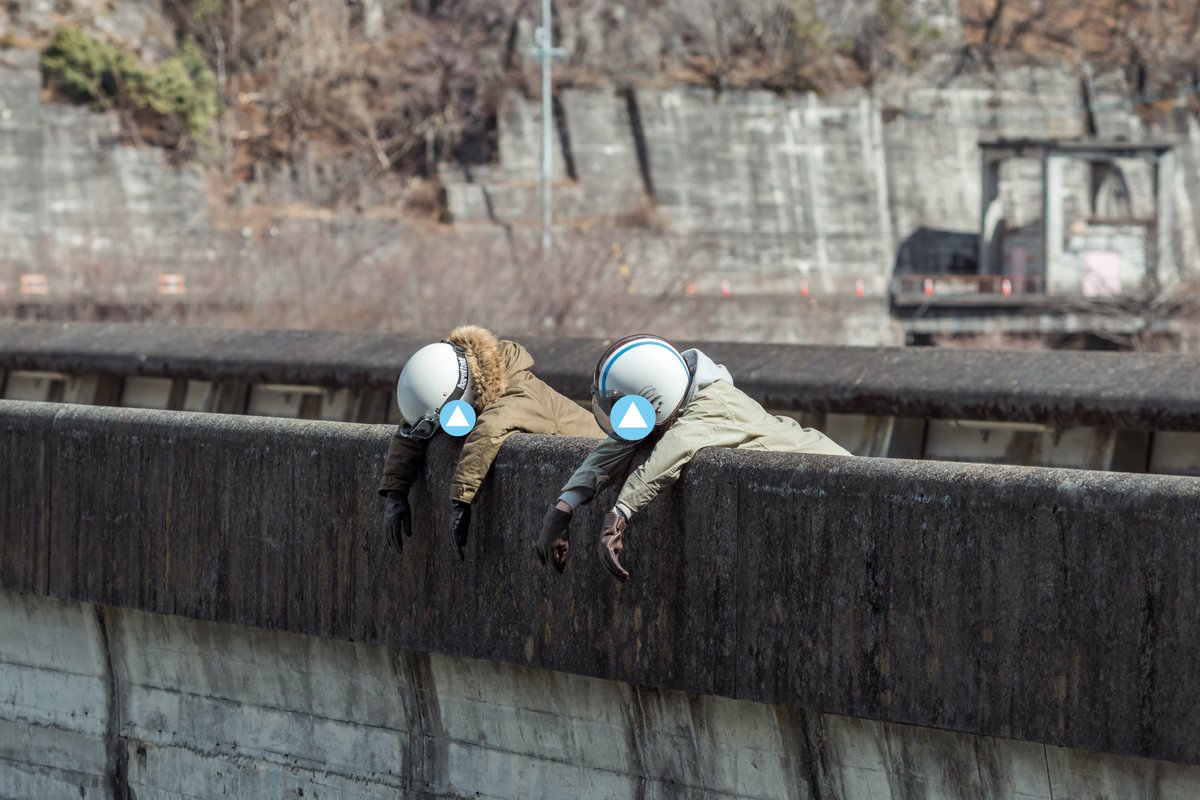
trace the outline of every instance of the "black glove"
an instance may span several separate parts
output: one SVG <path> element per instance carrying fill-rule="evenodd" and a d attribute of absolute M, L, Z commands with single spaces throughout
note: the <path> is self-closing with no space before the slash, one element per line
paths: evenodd
<path fill-rule="evenodd" d="M 471 517 L 471 504 L 454 501 L 452 510 L 451 523 L 451 532 L 461 560 L 465 560 L 465 546 L 467 542 Z"/>
<path fill-rule="evenodd" d="M 564 572 L 569 552 L 569 526 L 572 514 L 551 506 L 544 517 L 542 528 L 539 538 L 534 545 L 538 557 L 542 564 L 551 563 L 560 574 Z"/>
<path fill-rule="evenodd" d="M 385 525 L 388 544 L 398 552 L 403 552 L 403 537 L 411 537 L 412 533 L 411 514 L 407 494 L 399 491 L 390 491 L 387 495 L 387 499 L 385 507 Z"/>

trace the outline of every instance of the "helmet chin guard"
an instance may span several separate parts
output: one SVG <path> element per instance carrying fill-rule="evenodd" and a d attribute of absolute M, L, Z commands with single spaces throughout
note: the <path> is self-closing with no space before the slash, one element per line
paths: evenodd
<path fill-rule="evenodd" d="M 614 436 L 614 428 L 611 417 L 613 407 L 620 398 L 629 395 L 640 395 L 650 402 L 655 411 L 654 431 L 659 434 L 669 426 L 681 409 L 691 378 L 690 370 L 679 351 L 660 337 L 648 334 L 639 334 L 622 339 L 608 348 L 601 357 L 595 369 L 592 387 L 592 409 L 597 422 L 606 433 Z"/>

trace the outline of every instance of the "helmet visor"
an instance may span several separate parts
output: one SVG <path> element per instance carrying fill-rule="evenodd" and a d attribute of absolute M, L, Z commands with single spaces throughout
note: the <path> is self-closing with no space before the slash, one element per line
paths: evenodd
<path fill-rule="evenodd" d="M 616 434 L 611 422 L 611 413 L 616 402 L 623 396 L 620 392 L 612 391 L 602 395 L 597 387 L 593 387 L 592 396 L 592 412 L 598 424 L 607 435 L 612 436 Z"/>

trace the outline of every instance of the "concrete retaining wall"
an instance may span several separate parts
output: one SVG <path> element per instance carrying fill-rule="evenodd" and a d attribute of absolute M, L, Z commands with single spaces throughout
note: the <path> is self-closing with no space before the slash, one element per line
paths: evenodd
<path fill-rule="evenodd" d="M 156 798 L 205 797 L 389 798 L 394 797 L 668 797 L 884 800 L 978 797 L 1024 799 L 1112 797 L 1183 800 L 1200 794 L 1200 767 L 905 726 L 652 688 L 509 665 L 0 592 L 0 797 Z"/>
<path fill-rule="evenodd" d="M 448 479 L 457 447 L 438 440 L 413 495 L 416 532 L 401 560 L 384 549 L 375 488 L 391 428 L 385 427 L 3 401 L 0 414 L 0 504 L 0 588 L 86 602 L 515 664 L 645 685 L 832 713 L 1200 764 L 1200 724 L 1192 678 L 1200 661 L 1200 567 L 1194 556 L 1200 531 L 1200 480 L 997 466 L 719 452 L 701 453 L 678 485 L 635 519 L 630 530 L 633 582 L 617 586 L 596 563 L 591 549 L 609 494 L 575 521 L 577 551 L 566 577 L 536 567 L 528 545 L 545 508 L 587 448 L 585 441 L 516 436 L 504 447 L 476 506 L 468 559 L 459 563 L 448 539 Z"/>

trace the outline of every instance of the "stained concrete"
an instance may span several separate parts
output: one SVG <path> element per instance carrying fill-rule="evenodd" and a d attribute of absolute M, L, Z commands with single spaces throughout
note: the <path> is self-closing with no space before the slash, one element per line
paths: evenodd
<path fill-rule="evenodd" d="M 107 798 L 249 797 L 360 798 L 420 797 L 549 798 L 599 797 L 896 800 L 978 797 L 1029 800 L 1106 797 L 1182 800 L 1200 793 L 1200 767 L 824 714 L 491 662 L 2 592 L 0 593 L 0 796 Z"/>

